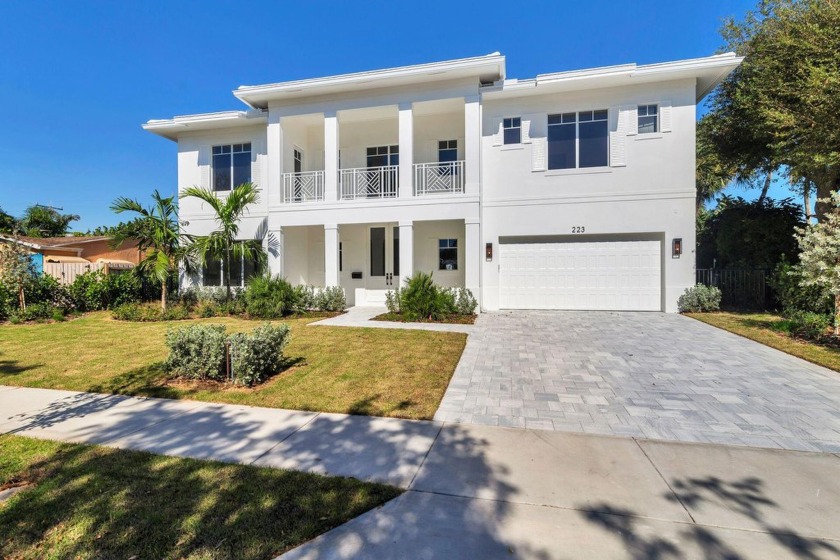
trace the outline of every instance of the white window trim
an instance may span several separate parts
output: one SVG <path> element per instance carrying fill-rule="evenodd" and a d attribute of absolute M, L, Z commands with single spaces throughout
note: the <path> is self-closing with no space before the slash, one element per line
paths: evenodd
<path fill-rule="evenodd" d="M 522 119 L 521 115 L 519 116 L 506 116 L 502 117 L 501 123 L 501 127 L 502 139 L 501 137 L 502 146 L 520 146 L 522 143 Z M 519 142 L 511 143 L 509 144 L 505 142 L 505 130 L 512 130 L 517 128 L 519 131 Z M 515 127 L 505 128 L 504 123 L 506 119 L 519 119 L 519 126 Z"/>
<path fill-rule="evenodd" d="M 246 151 L 249 155 L 249 165 L 252 166 L 254 157 L 253 144 L 251 140 L 239 142 L 233 142 L 211 145 L 210 152 L 210 190 L 215 193 L 224 194 L 230 193 L 236 185 L 231 184 L 229 188 L 225 190 L 216 190 L 215 185 L 215 173 L 214 156 L 222 154 L 213 154 L 214 148 L 230 147 L 230 177 L 231 183 L 234 181 L 234 159 L 233 157 L 235 153 L 246 153 L 245 149 L 238 152 L 233 152 L 233 146 L 237 144 L 243 145 L 247 144 L 250 148 Z M 253 168 L 248 174 L 253 178 Z"/>
<path fill-rule="evenodd" d="M 649 137 L 652 135 L 662 135 L 661 124 L 661 115 L 662 103 L 650 101 L 651 102 L 640 102 L 636 104 L 636 131 L 637 139 L 645 139 L 643 138 L 638 138 L 639 136 L 644 137 Z M 638 106 L 648 106 L 650 105 L 655 105 L 657 109 L 656 118 L 656 132 L 642 132 L 639 126 L 639 119 L 643 116 L 639 115 Z"/>

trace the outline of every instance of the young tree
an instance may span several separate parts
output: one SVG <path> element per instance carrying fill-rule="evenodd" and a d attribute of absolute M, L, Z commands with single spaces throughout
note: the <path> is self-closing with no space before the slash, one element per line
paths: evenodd
<path fill-rule="evenodd" d="M 140 270 L 161 282 L 161 308 L 166 311 L 167 299 L 167 282 L 174 272 L 178 270 L 178 265 L 184 257 L 187 238 L 180 233 L 177 213 L 178 209 L 173 197 L 162 197 L 156 189 L 152 195 L 154 203 L 150 208 L 144 208 L 138 201 L 124 197 L 117 198 L 110 207 L 115 213 L 132 212 L 139 216 L 120 228 L 115 229 L 111 242 L 112 246 L 117 247 L 130 240 L 137 240 L 138 250 L 145 256 L 138 266 Z"/>
<path fill-rule="evenodd" d="M 840 334 L 840 193 L 833 192 L 830 199 L 823 202 L 830 208 L 819 223 L 808 225 L 797 230 L 797 238 L 800 248 L 800 260 L 799 269 L 802 274 L 802 286 L 819 286 L 824 288 L 834 296 L 834 315 L 835 335 Z"/>
<path fill-rule="evenodd" d="M 60 237 L 68 234 L 70 222 L 79 220 L 81 216 L 73 214 L 62 214 L 52 208 L 39 205 L 33 205 L 26 209 L 20 221 L 21 229 L 24 234 L 31 237 Z"/>
<path fill-rule="evenodd" d="M 28 281 L 35 273 L 30 257 L 30 251 L 22 244 L 17 242 L 17 236 L 13 235 L 14 242 L 0 243 L 0 281 L 13 291 L 18 297 L 18 304 L 21 311 L 26 310 L 25 287 Z"/>
<path fill-rule="evenodd" d="M 194 236 L 193 241 L 193 249 L 203 265 L 210 259 L 222 260 L 224 271 L 223 281 L 226 288 L 226 298 L 229 302 L 231 295 L 231 260 L 251 259 L 260 265 L 264 264 L 266 256 L 260 240 L 238 240 L 239 232 L 239 222 L 248 211 L 248 206 L 260 202 L 257 186 L 249 182 L 238 185 L 224 199 L 220 199 L 214 192 L 206 188 L 194 186 L 183 191 L 180 196 L 197 198 L 209 206 L 215 214 L 218 229 L 205 236 Z"/>

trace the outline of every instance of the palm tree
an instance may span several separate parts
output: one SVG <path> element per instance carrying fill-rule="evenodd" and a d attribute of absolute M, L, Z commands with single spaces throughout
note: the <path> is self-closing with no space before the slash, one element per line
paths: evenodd
<path fill-rule="evenodd" d="M 225 199 L 220 199 L 214 192 L 206 188 L 194 186 L 186 189 L 181 193 L 181 197 L 191 197 L 196 198 L 207 204 L 213 210 L 219 229 L 205 236 L 194 236 L 193 241 L 193 249 L 202 263 L 206 265 L 208 259 L 220 259 L 224 264 L 224 284 L 226 288 L 226 298 L 230 301 L 231 291 L 231 260 L 250 259 L 261 265 L 266 261 L 266 255 L 261 243 L 257 240 L 238 241 L 239 221 L 247 213 L 249 205 L 259 202 L 258 188 L 252 183 L 248 182 L 236 186 Z"/>
<path fill-rule="evenodd" d="M 161 308 L 166 311 L 167 295 L 167 282 L 185 256 L 185 248 L 188 237 L 180 233 L 177 214 L 178 208 L 173 196 L 163 198 L 156 189 L 152 195 L 154 203 L 150 208 L 144 208 L 138 201 L 124 197 L 119 197 L 112 203 L 111 208 L 115 213 L 132 212 L 137 213 L 139 217 L 116 229 L 111 241 L 112 246 L 118 247 L 126 241 L 136 240 L 140 253 L 144 256 L 137 268 L 161 282 Z"/>

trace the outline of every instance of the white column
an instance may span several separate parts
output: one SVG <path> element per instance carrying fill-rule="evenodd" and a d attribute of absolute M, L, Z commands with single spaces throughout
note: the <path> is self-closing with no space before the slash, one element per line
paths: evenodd
<path fill-rule="evenodd" d="M 285 256 L 284 239 L 284 234 L 282 228 L 274 231 L 270 231 L 264 240 L 264 247 L 268 256 L 267 262 L 268 272 L 272 275 L 284 276 L 285 271 L 284 260 Z"/>
<path fill-rule="evenodd" d="M 480 273 L 482 254 L 480 231 L 480 225 L 478 219 L 466 219 L 465 224 L 465 287 L 469 289 L 481 304 L 480 279 Z"/>
<path fill-rule="evenodd" d="M 325 165 L 324 169 L 325 173 L 325 201 L 334 201 L 338 200 L 339 147 L 339 124 L 337 112 L 333 112 L 324 113 L 324 143 Z"/>
<path fill-rule="evenodd" d="M 465 98 L 465 145 L 464 149 L 465 159 L 465 193 L 475 195 L 479 195 L 480 180 L 481 126 L 480 107 L 478 95 Z"/>
<path fill-rule="evenodd" d="M 335 224 L 324 224 L 325 235 L 324 239 L 325 277 L 325 286 L 340 286 L 339 269 L 339 237 L 338 226 Z"/>
<path fill-rule="evenodd" d="M 413 251 L 414 244 L 413 237 L 413 221 L 399 221 L 399 255 L 400 265 L 399 278 L 395 279 L 394 287 L 403 287 L 402 279 L 407 278 L 412 276 L 414 271 L 413 264 L 414 264 Z"/>
<path fill-rule="evenodd" d="M 413 196 L 413 166 L 414 160 L 413 137 L 413 112 L 411 103 L 404 103 L 399 105 L 398 124 L 399 164 L 399 197 L 404 198 Z"/>
<path fill-rule="evenodd" d="M 267 129 L 267 146 L 268 175 L 267 196 L 269 206 L 276 206 L 282 204 L 282 184 L 283 162 L 284 151 L 283 150 L 283 138 L 282 119 L 277 111 L 269 109 L 269 113 Z"/>

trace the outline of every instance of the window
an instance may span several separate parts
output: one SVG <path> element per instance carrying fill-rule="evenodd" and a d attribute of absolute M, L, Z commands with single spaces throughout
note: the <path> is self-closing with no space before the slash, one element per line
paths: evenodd
<path fill-rule="evenodd" d="M 206 263 L 204 263 L 202 271 L 202 286 L 218 286 L 222 285 L 222 262 L 218 259 L 208 259 Z"/>
<path fill-rule="evenodd" d="M 399 147 L 396 145 L 389 146 L 369 147 L 367 149 L 367 167 L 379 167 L 399 164 Z"/>
<path fill-rule="evenodd" d="M 457 239 L 439 239 L 439 270 L 458 270 L 457 244 Z"/>
<path fill-rule="evenodd" d="M 213 191 L 228 191 L 237 186 L 251 181 L 251 143 L 246 143 L 228 145 L 214 146 L 212 150 Z"/>
<path fill-rule="evenodd" d="M 599 167 L 608 166 L 608 110 L 595 110 L 551 115 L 548 116 L 548 169 L 565 169 Z"/>
<path fill-rule="evenodd" d="M 342 242 L 339 242 L 339 272 L 343 271 L 343 246 Z"/>
<path fill-rule="evenodd" d="M 446 140 L 438 142 L 438 163 L 448 163 L 457 161 L 457 140 Z"/>
<path fill-rule="evenodd" d="M 505 145 L 510 144 L 517 144 L 521 143 L 521 118 L 518 117 L 503 118 L 503 142 Z"/>
<path fill-rule="evenodd" d="M 648 105 L 638 105 L 638 134 L 651 133 L 655 133 L 659 131 L 658 120 L 658 105 L 654 104 Z"/>

